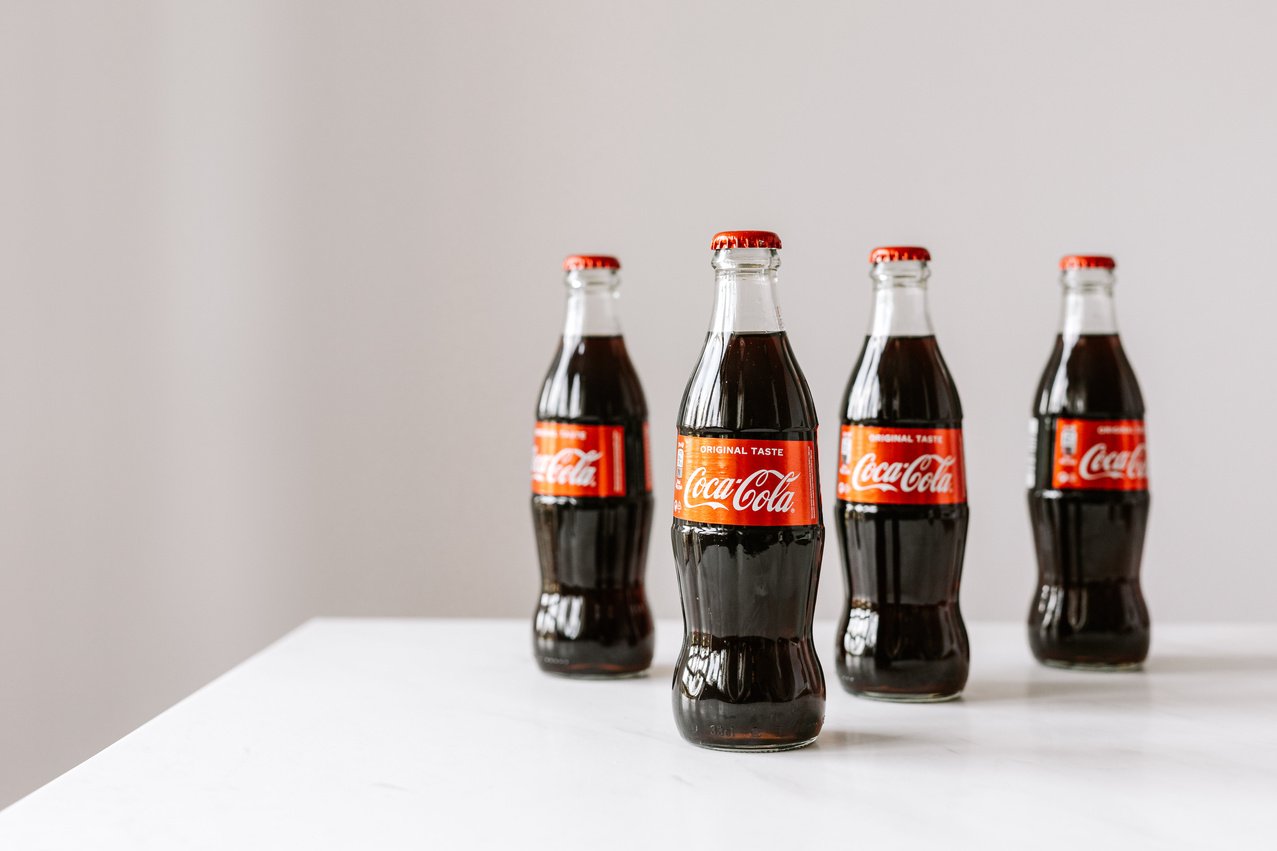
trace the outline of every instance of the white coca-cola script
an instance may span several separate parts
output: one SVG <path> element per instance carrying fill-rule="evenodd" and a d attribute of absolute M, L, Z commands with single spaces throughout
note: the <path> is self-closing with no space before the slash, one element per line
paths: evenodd
<path fill-rule="evenodd" d="M 597 462 L 603 457 L 600 451 L 565 448 L 553 454 L 535 454 L 533 458 L 532 471 L 534 478 L 553 484 L 580 487 L 593 487 L 596 482 L 598 469 Z"/>
<path fill-rule="evenodd" d="M 871 452 L 861 456 L 854 467 L 851 486 L 860 491 L 873 490 L 908 493 L 951 493 L 954 484 L 953 471 L 957 462 L 956 455 L 922 454 L 909 462 L 887 462 L 879 463 L 875 454 Z"/>
<path fill-rule="evenodd" d="M 729 506 L 736 511 L 763 511 L 781 513 L 792 511 L 795 493 L 790 486 L 800 477 L 798 472 L 785 473 L 772 469 L 759 469 L 742 478 L 725 477 L 719 478 L 706 477 L 707 467 L 698 467 L 691 472 L 684 487 L 683 500 L 687 507 L 707 507 L 726 510 Z"/>
<path fill-rule="evenodd" d="M 1083 479 L 1092 481 L 1102 479 L 1140 479 L 1146 477 L 1146 453 L 1145 444 L 1141 443 L 1131 450 L 1121 450 L 1109 451 L 1105 443 L 1098 443 L 1091 446 L 1084 454 L 1079 463 L 1078 476 Z"/>

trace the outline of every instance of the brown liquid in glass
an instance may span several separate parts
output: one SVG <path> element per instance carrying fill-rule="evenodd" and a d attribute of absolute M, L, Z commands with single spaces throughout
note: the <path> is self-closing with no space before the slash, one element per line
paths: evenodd
<path fill-rule="evenodd" d="M 1140 664 L 1147 656 L 1150 640 L 1150 621 L 1140 584 L 1140 568 L 1150 500 L 1148 491 L 1103 491 L 1055 490 L 1050 482 L 1058 418 L 1144 419 L 1144 402 L 1134 373 L 1117 334 L 1079 336 L 1069 344 L 1059 335 L 1039 386 L 1034 414 L 1037 420 L 1036 478 L 1027 496 L 1038 562 L 1038 588 L 1029 613 L 1029 640 L 1034 655 L 1043 663 L 1069 666 L 1130 667 Z"/>
<path fill-rule="evenodd" d="M 877 505 L 838 501 L 836 520 L 847 587 L 847 601 L 837 636 L 836 667 L 844 688 L 855 695 L 904 700 L 940 700 L 958 695 L 966 685 L 970 655 L 968 637 L 959 607 L 959 592 L 969 513 L 967 504 L 927 505 Z M 934 337 L 868 337 L 843 399 L 844 423 L 911 428 L 961 428 L 961 402 Z"/>
<path fill-rule="evenodd" d="M 778 750 L 809 743 L 823 726 L 826 690 L 811 632 L 824 539 L 823 525 L 756 527 L 716 525 L 674 519 L 671 531 L 683 606 L 685 637 L 674 674 L 673 699 L 675 720 L 684 738 L 703 746 L 736 750 Z M 703 437 L 778 440 L 815 440 L 817 420 L 809 389 L 783 333 L 711 334 L 687 390 L 679 416 L 679 434 Z"/>
<path fill-rule="evenodd" d="M 624 427 L 626 496 L 604 498 L 533 495 L 531 503 L 543 585 L 534 618 L 534 653 L 541 668 L 552 673 L 589 677 L 625 676 L 640 673 L 650 666 L 653 654 L 653 625 L 644 586 L 646 553 L 650 533 L 653 499 L 647 487 L 644 429 L 648 414 L 643 393 L 621 336 L 587 336 L 562 342 L 544 383 L 537 412 L 538 420 L 593 425 L 620 425 Z"/>

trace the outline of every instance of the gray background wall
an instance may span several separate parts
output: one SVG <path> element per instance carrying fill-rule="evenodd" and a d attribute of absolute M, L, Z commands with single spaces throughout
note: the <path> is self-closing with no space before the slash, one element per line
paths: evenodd
<path fill-rule="evenodd" d="M 625 262 L 624 322 L 651 404 L 658 517 L 668 512 L 673 416 L 708 321 L 712 291 L 707 240 L 718 228 L 769 227 L 785 237 L 781 301 L 797 353 L 820 404 L 829 469 L 840 394 L 868 320 L 867 249 L 881 243 L 924 243 L 934 252 L 933 317 L 966 406 L 972 524 L 962 604 L 972 619 L 1021 620 L 1033 571 L 1022 492 L 1026 412 L 1057 321 L 1056 258 L 1073 251 L 1113 252 L 1120 260 L 1119 317 L 1149 402 L 1154 509 L 1145 565 L 1154 620 L 1272 620 L 1277 585 L 1267 547 L 1272 500 L 1272 246 L 1277 217 L 1274 9 L 1264 3 L 661 3 L 9 2 L 0 7 L 0 805 L 55 776 L 313 614 L 529 617 L 537 586 L 527 506 L 527 466 L 534 399 L 561 321 L 560 257 L 573 251 L 613 251 Z M 664 521 L 657 522 L 648 573 L 657 615 L 678 616 Z M 842 591 L 836 548 L 829 549 L 819 614 L 834 617 Z"/>

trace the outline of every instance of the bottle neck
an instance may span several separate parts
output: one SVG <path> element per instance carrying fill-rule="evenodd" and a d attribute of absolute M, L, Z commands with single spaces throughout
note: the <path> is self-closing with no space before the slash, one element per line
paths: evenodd
<path fill-rule="evenodd" d="M 709 331 L 716 334 L 745 333 L 778 333 L 783 331 L 776 290 L 780 262 L 778 252 L 772 249 L 738 248 L 721 250 L 715 253 L 712 262 L 716 275 L 716 298 Z"/>
<path fill-rule="evenodd" d="M 1061 277 L 1063 293 L 1060 333 L 1066 339 L 1074 339 L 1083 335 L 1110 335 L 1118 333 L 1113 292 L 1115 277 L 1111 269 L 1082 268 L 1066 270 Z"/>
<path fill-rule="evenodd" d="M 585 269 L 568 272 L 565 283 L 568 288 L 563 333 L 564 339 L 576 339 L 595 336 L 617 336 L 621 334 L 619 315 L 619 293 L 620 279 L 618 271 L 613 269 Z"/>
<path fill-rule="evenodd" d="M 869 332 L 871 337 L 926 337 L 934 334 L 929 315 L 927 295 L 927 283 L 930 273 L 927 264 L 921 261 L 893 261 L 876 263 L 869 274 L 874 283 L 874 304 Z"/>

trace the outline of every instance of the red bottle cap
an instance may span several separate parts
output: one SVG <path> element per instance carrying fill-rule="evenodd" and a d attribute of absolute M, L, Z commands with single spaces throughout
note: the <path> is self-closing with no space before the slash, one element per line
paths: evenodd
<path fill-rule="evenodd" d="M 725 231 L 715 234 L 711 243 L 711 249 L 715 251 L 724 249 L 743 248 L 754 248 L 781 249 L 782 245 L 780 237 L 775 232 L 756 230 L 741 230 L 737 231 Z"/>
<path fill-rule="evenodd" d="M 1115 269 L 1116 263 L 1112 257 L 1101 255 L 1071 255 L 1061 258 L 1059 265 L 1061 270 L 1088 268 Z"/>
<path fill-rule="evenodd" d="M 869 263 L 874 264 L 882 262 L 905 261 L 930 261 L 931 257 L 927 248 L 913 246 L 886 246 L 873 249 L 869 257 Z"/>
<path fill-rule="evenodd" d="M 585 269 L 620 269 L 620 261 L 615 257 L 603 255 L 572 255 L 564 259 L 563 266 L 564 271 L 573 271 Z"/>

